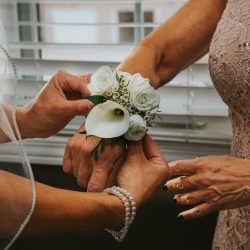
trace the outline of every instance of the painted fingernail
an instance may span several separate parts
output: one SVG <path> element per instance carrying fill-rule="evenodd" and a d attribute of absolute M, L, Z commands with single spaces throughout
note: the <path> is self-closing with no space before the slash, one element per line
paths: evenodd
<path fill-rule="evenodd" d="M 163 187 L 163 190 L 165 191 L 169 190 L 168 189 L 167 185 Z"/>
<path fill-rule="evenodd" d="M 184 217 L 182 215 L 178 215 L 177 217 L 179 221 L 180 219 L 180 221 L 184 220 Z"/>
<path fill-rule="evenodd" d="M 173 200 L 176 204 L 177 202 L 177 200 L 175 196 L 173 199 Z"/>

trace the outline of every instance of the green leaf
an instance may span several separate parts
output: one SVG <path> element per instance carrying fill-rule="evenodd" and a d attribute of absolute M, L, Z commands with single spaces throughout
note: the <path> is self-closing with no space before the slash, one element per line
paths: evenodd
<path fill-rule="evenodd" d="M 103 153 L 105 149 L 105 139 L 101 139 L 100 146 L 101 150 L 100 148 L 101 153 Z"/>
<path fill-rule="evenodd" d="M 90 101 L 95 105 L 97 105 L 106 101 L 107 100 L 106 97 L 99 95 L 94 95 L 92 96 L 84 96 L 83 99 L 86 99 Z"/>

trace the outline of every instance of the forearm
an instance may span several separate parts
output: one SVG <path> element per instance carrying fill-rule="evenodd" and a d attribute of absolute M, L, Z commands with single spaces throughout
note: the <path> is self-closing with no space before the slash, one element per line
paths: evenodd
<path fill-rule="evenodd" d="M 37 199 L 36 208 L 32 217 L 28 225 L 23 232 L 24 235 L 45 234 L 65 232 L 85 230 L 111 228 L 115 228 L 121 226 L 124 221 L 124 214 L 122 202 L 118 198 L 102 193 L 84 193 L 58 189 L 43 185 L 38 183 L 36 186 L 37 188 Z"/>
<path fill-rule="evenodd" d="M 113 228 L 123 225 L 124 219 L 124 209 L 122 203 L 117 197 L 101 193 L 87 193 L 58 189 L 38 183 L 36 183 L 36 189 L 37 197 L 35 209 L 30 221 L 23 232 L 23 235 L 30 235 L 56 233 L 83 230 Z M 31 184 L 28 179 L 23 178 L 0 170 L 0 186 L 1 190 L 0 195 L 0 214 L 5 215 L 0 217 L 0 234 L 6 233 L 6 231 L 12 231 L 13 226 L 12 223 L 8 218 L 15 218 L 14 221 L 20 226 L 27 215 L 31 205 Z M 14 207 L 18 207 L 18 210 L 14 209 Z"/>
<path fill-rule="evenodd" d="M 192 63 L 207 53 L 210 42 L 218 22 L 220 19 L 226 4 L 227 0 L 192 0 L 187 3 L 171 18 L 154 31 L 142 41 L 129 57 L 117 68 L 120 70 L 135 73 L 140 72 L 144 77 L 148 77 L 151 81 L 152 85 L 157 88 L 169 81 L 178 73 Z"/>

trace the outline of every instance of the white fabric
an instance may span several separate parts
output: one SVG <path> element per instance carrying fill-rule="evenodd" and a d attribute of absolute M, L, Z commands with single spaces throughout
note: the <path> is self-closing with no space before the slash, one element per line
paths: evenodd
<path fill-rule="evenodd" d="M 8 148 L 11 144 L 11 149 L 17 157 L 14 158 L 19 160 L 18 161 L 10 164 L 3 161 L 0 150 L 0 250 L 6 250 L 10 247 L 20 234 L 28 222 L 33 212 L 35 205 L 35 189 L 34 180 L 30 164 L 21 141 L 19 130 L 16 123 L 15 118 L 16 92 L 15 94 L 16 73 L 8 57 L 5 36 L 2 24 L 0 23 L 0 93 L 0 131 L 3 133 L 0 133 L 0 142 L 8 141 Z M 12 112 L 6 113 L 5 104 L 9 105 L 12 104 Z M 6 143 L 0 143 L 0 149 L 5 149 Z M 19 138 L 17 140 L 15 135 Z"/>

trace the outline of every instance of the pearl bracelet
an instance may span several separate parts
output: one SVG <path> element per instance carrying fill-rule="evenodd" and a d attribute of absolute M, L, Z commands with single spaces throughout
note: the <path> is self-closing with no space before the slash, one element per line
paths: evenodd
<path fill-rule="evenodd" d="M 119 187 L 114 186 L 106 189 L 103 191 L 109 194 L 117 196 L 122 202 L 124 206 L 125 212 L 125 222 L 123 227 L 118 231 L 108 229 L 104 229 L 108 232 L 112 234 L 116 241 L 121 242 L 123 241 L 127 234 L 129 229 L 133 222 L 135 218 L 136 214 L 136 204 L 132 196 L 128 191 L 124 189 Z"/>

